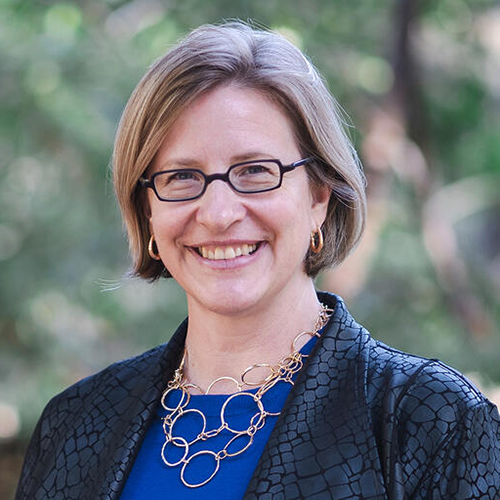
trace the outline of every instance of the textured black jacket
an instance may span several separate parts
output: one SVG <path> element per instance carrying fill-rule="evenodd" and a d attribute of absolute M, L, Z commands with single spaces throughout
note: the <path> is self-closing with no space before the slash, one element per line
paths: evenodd
<path fill-rule="evenodd" d="M 500 421 L 497 409 L 461 375 L 438 361 L 412 356 L 390 348 L 372 339 L 367 331 L 355 322 L 339 297 L 320 293 L 320 299 L 334 307 L 334 313 L 291 392 L 247 489 L 245 499 L 444 499 L 449 500 L 500 499 Z M 178 364 L 183 347 L 187 325 L 184 321 L 168 344 L 157 347 L 137 357 L 114 364 L 97 374 L 79 382 L 51 400 L 42 414 L 28 449 L 16 500 L 52 499 L 118 499 L 162 393 Z"/>

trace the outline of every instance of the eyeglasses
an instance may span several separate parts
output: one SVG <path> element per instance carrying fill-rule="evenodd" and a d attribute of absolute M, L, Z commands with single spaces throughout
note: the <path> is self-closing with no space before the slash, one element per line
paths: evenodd
<path fill-rule="evenodd" d="M 275 190 L 281 186 L 284 173 L 288 172 L 313 160 L 313 158 L 309 157 L 285 166 L 278 159 L 270 159 L 246 161 L 232 165 L 225 173 L 218 173 L 207 175 L 199 169 L 175 169 L 156 172 L 148 179 L 141 177 L 138 182 L 141 186 L 152 189 L 160 201 L 172 202 L 193 200 L 202 196 L 210 183 L 216 180 L 221 180 L 228 183 L 235 192 L 246 194 L 260 193 Z"/>

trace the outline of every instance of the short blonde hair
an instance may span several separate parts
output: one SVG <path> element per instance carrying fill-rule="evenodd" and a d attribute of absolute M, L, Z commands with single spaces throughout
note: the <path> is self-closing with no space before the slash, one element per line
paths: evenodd
<path fill-rule="evenodd" d="M 346 134 L 338 104 L 329 92 L 321 76 L 300 50 L 277 33 L 255 29 L 241 22 L 231 22 L 220 25 L 204 25 L 194 30 L 152 65 L 132 93 L 122 116 L 116 138 L 113 156 L 113 174 L 115 189 L 128 235 L 133 265 L 132 274 L 151 280 L 171 276 L 161 261 L 152 260 L 147 251 L 150 234 L 145 189 L 138 185 L 138 180 L 147 170 L 167 133 L 183 110 L 200 95 L 220 85 L 231 84 L 260 91 L 279 105 L 286 113 L 294 127 L 297 143 L 304 157 L 314 157 L 316 161 L 306 164 L 311 184 L 327 185 L 331 190 L 327 216 L 323 224 L 324 248 L 318 255 L 309 251 L 305 258 L 305 273 L 313 278 L 324 268 L 340 263 L 348 254 L 359 240 L 365 223 L 365 181 L 357 155 Z"/>

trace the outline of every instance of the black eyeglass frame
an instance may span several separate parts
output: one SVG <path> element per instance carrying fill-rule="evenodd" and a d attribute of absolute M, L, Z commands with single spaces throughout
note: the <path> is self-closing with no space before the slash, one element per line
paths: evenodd
<path fill-rule="evenodd" d="M 225 182 L 236 192 L 243 194 L 254 194 L 272 191 L 281 187 L 284 174 L 315 159 L 312 157 L 308 157 L 287 165 L 283 165 L 279 159 L 263 159 L 244 161 L 230 166 L 225 173 L 216 173 L 209 175 L 198 169 L 179 169 L 163 170 L 155 173 L 148 179 L 140 176 L 138 183 L 140 186 L 152 189 L 159 200 L 166 202 L 177 202 L 194 200 L 200 198 L 205 192 L 209 184 L 216 180 L 221 180 Z M 259 162 L 274 163 L 279 167 L 280 173 L 279 183 L 275 186 L 255 191 L 247 191 L 238 189 L 232 183 L 229 177 L 230 172 L 236 168 L 245 165 L 258 164 Z M 163 174 L 173 172 L 193 172 L 201 175 L 204 181 L 204 185 L 200 193 L 194 196 L 183 198 L 170 199 L 162 198 L 157 191 L 155 184 L 155 178 Z"/>

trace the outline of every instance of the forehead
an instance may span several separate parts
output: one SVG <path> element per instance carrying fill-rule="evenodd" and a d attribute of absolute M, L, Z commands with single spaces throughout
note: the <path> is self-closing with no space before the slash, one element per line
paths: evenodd
<path fill-rule="evenodd" d="M 250 157 L 254 153 L 280 159 L 286 161 L 288 157 L 295 160 L 298 154 L 293 125 L 283 108 L 261 91 L 249 88 L 242 88 L 235 85 L 227 85 L 218 87 L 200 96 L 186 107 L 166 134 L 156 155 L 153 165 L 154 170 L 165 165 L 188 159 L 197 162 L 220 162 L 227 163 Z"/>

